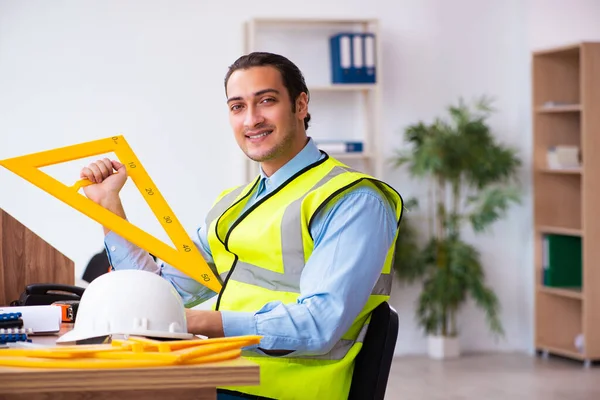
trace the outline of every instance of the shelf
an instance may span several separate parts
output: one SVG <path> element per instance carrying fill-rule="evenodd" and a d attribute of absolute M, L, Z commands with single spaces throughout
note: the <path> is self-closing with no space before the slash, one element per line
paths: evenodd
<path fill-rule="evenodd" d="M 580 229 L 565 228 L 553 226 L 539 226 L 537 229 L 539 233 L 548 234 L 555 234 L 573 236 L 583 236 L 583 231 Z"/>
<path fill-rule="evenodd" d="M 583 171 L 583 168 L 576 168 L 556 169 L 548 168 L 544 167 L 537 170 L 540 172 L 548 174 L 558 174 L 577 175 L 581 175 Z"/>
<path fill-rule="evenodd" d="M 309 92 L 328 91 L 359 91 L 374 90 L 379 86 L 376 84 L 332 84 L 330 85 L 321 85 L 309 87 Z"/>
<path fill-rule="evenodd" d="M 571 171 L 537 170 L 534 179 L 534 194 L 533 192 L 535 226 L 544 226 L 568 228 L 578 230 L 582 229 L 582 173 Z"/>
<path fill-rule="evenodd" d="M 285 25 L 292 24 L 300 24 L 323 25 L 336 25 L 359 24 L 376 24 L 378 19 L 371 19 L 367 18 L 363 19 L 341 18 L 288 18 L 284 17 L 278 18 L 266 18 L 262 17 L 251 19 L 251 22 L 258 24 L 264 24 L 277 25 L 281 24 Z"/>
<path fill-rule="evenodd" d="M 564 297 L 574 299 L 583 300 L 583 295 L 582 290 L 579 288 L 574 289 L 562 288 L 549 287 L 541 285 L 538 285 L 537 289 L 541 292 L 552 295 L 560 297 Z"/>
<path fill-rule="evenodd" d="M 548 345 L 541 343 L 537 343 L 536 346 L 537 350 L 547 351 L 548 353 L 566 357 L 584 361 L 586 359 L 585 355 L 578 352 L 572 347 L 566 348 L 555 346 Z"/>
<path fill-rule="evenodd" d="M 563 113 L 580 112 L 581 110 L 581 105 L 577 104 L 576 104 L 571 105 L 551 106 L 548 107 L 542 106 L 536 108 L 537 113 Z"/>
<path fill-rule="evenodd" d="M 345 159 L 367 159 L 372 157 L 373 156 L 369 153 L 334 153 L 328 152 L 327 154 L 336 159 L 342 160 Z"/>
<path fill-rule="evenodd" d="M 567 45 L 556 47 L 548 49 L 542 49 L 534 51 L 533 54 L 535 56 L 574 56 L 578 55 L 580 50 L 581 44 L 579 43 L 576 43 Z"/>
<path fill-rule="evenodd" d="M 583 304 L 582 297 L 573 297 L 571 292 L 564 290 L 543 287 L 543 290 L 536 290 L 535 296 L 536 300 L 536 318 L 535 339 L 536 347 L 540 347 L 551 352 L 571 357 L 575 355 L 583 357 L 577 350 L 575 343 L 577 336 L 581 334 L 583 329 Z"/>
<path fill-rule="evenodd" d="M 532 66 L 533 70 L 533 105 L 542 106 L 550 102 L 558 102 L 569 105 L 583 104 L 584 102 L 581 96 L 580 87 L 581 73 L 580 52 L 578 47 L 567 46 L 552 52 L 546 52 L 541 56 L 534 56 Z M 556 109 L 564 106 L 557 106 Z"/>

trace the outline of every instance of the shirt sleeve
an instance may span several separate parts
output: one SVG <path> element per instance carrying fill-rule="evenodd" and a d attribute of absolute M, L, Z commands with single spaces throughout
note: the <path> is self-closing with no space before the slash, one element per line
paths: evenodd
<path fill-rule="evenodd" d="M 262 335 L 260 348 L 267 350 L 292 350 L 290 356 L 326 354 L 349 328 L 366 303 L 379 277 L 389 249 L 393 242 L 397 227 L 396 214 L 390 204 L 379 192 L 369 187 L 360 187 L 343 195 L 332 207 L 321 212 L 311 229 L 315 243 L 315 248 L 303 271 L 300 284 L 301 293 L 294 304 L 284 304 L 279 301 L 269 302 L 256 312 L 221 311 L 225 336 L 250 335 Z M 258 352 L 257 346 L 250 347 Z"/>
<path fill-rule="evenodd" d="M 105 237 L 104 242 L 110 264 L 114 270 L 136 269 L 148 271 L 160 275 L 170 282 L 180 295 L 186 307 L 193 307 L 204 302 L 209 299 L 214 297 L 217 293 L 199 283 L 174 267 L 162 261 L 156 262 L 148 252 L 144 250 L 111 231 Z M 193 241 L 209 266 L 216 271 L 206 236 L 206 230 L 204 226 L 197 230 L 197 239 Z"/>

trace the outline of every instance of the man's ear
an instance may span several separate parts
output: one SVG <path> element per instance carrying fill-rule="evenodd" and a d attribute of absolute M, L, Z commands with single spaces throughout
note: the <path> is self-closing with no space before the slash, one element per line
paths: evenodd
<path fill-rule="evenodd" d="M 296 113 L 299 119 L 304 119 L 306 116 L 308 112 L 308 97 L 306 93 L 302 92 L 303 93 L 300 93 L 296 100 Z"/>

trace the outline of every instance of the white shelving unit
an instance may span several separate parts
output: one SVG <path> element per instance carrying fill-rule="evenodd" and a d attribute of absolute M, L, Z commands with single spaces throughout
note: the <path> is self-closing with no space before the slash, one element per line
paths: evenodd
<path fill-rule="evenodd" d="M 363 151 L 359 153 L 328 153 L 333 157 L 354 168 L 380 178 L 382 173 L 382 158 L 380 154 L 380 121 L 382 69 L 382 55 L 379 32 L 379 21 L 375 19 L 343 19 L 287 18 L 255 18 L 247 21 L 244 32 L 244 52 L 265 51 L 277 53 L 285 56 L 297 65 L 304 74 L 310 94 L 309 111 L 311 115 L 311 121 L 307 134 L 317 141 L 334 139 L 363 141 Z M 376 72 L 376 84 L 332 84 L 329 45 L 329 37 L 340 32 L 370 32 L 375 34 Z M 256 163 L 246 158 L 245 167 L 245 176 L 248 181 L 254 178 L 259 170 Z"/>

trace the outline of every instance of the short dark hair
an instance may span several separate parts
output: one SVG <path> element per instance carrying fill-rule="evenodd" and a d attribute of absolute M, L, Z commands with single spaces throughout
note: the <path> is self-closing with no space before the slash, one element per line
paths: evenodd
<path fill-rule="evenodd" d="M 292 105 L 292 112 L 296 112 L 295 102 L 299 95 L 304 91 L 310 99 L 310 94 L 303 75 L 299 68 L 291 61 L 282 55 L 266 52 L 254 52 L 239 57 L 229 68 L 225 77 L 224 83 L 226 91 L 228 81 L 233 72 L 240 69 L 248 69 L 252 67 L 271 66 L 277 69 L 280 73 L 284 84 L 289 94 Z M 308 124 L 311 118 L 309 112 L 304 119 L 304 127 L 308 130 Z"/>

